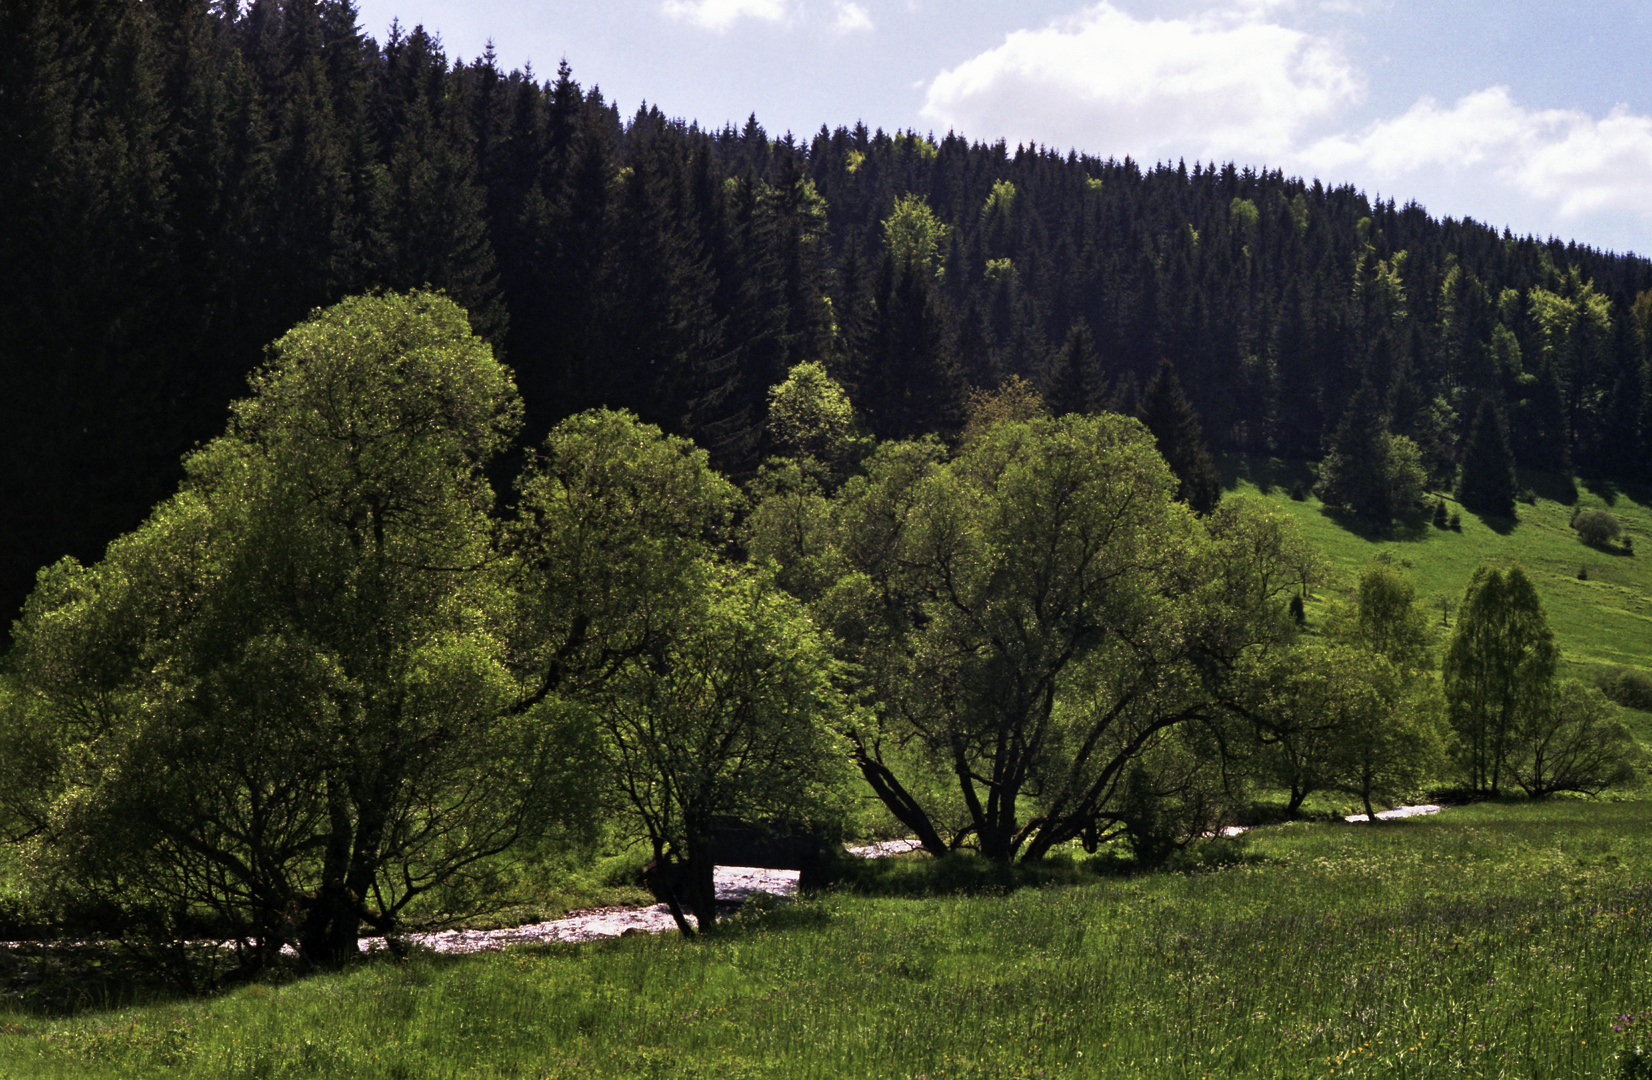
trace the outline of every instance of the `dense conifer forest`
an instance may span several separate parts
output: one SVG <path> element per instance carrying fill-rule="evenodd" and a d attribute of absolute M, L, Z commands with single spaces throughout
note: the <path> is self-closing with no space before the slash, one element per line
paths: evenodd
<path fill-rule="evenodd" d="M 958 430 L 968 392 L 1020 376 L 1056 411 L 1137 410 L 1167 361 L 1213 449 L 1318 461 L 1343 429 L 1407 437 L 1431 486 L 1451 488 L 1475 428 L 1505 430 L 1518 466 L 1652 480 L 1646 361 L 1652 330 L 1652 262 L 1428 215 L 1424 208 L 1235 164 L 1143 164 L 1057 149 L 851 127 L 775 137 L 758 122 L 707 129 L 648 105 L 627 116 L 564 63 L 553 76 L 448 56 L 432 33 L 395 26 L 376 42 L 344 0 L 18 0 L 0 6 L 0 431 L 3 447 L 0 606 L 15 613 L 40 567 L 67 553 L 89 562 L 177 485 L 181 452 L 213 435 L 269 342 L 315 309 L 361 291 L 432 286 L 453 296 L 516 374 L 532 446 L 560 419 L 602 403 L 698 441 L 727 474 L 749 476 L 764 457 L 768 392 L 800 361 L 822 361 L 880 439 Z"/>

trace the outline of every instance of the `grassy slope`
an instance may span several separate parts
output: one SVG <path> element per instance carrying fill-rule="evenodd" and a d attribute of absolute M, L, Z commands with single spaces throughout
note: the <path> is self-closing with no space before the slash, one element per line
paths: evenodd
<path fill-rule="evenodd" d="M 213 999 L 109 1010 L 61 1021 L 0 1005 L 0 1077 L 441 1077 L 910 1078 L 1119 1077 L 1611 1077 L 1615 1058 L 1643 1038 L 1652 995 L 1652 820 L 1647 804 L 1556 802 L 1478 806 L 1385 826 L 1298 825 L 1268 830 L 1253 841 L 1254 861 L 1210 874 L 1165 874 L 995 895 L 917 900 L 834 896 L 777 912 L 711 942 L 685 943 L 670 936 L 461 959 L 372 964 L 344 974 L 235 989 Z"/>
<path fill-rule="evenodd" d="M 1411 572 L 1421 601 L 1437 614 L 1439 599 L 1459 600 L 1474 570 L 1483 563 L 1520 564 L 1534 580 L 1563 653 L 1565 672 L 1588 680 L 1598 668 L 1622 665 L 1652 670 L 1652 503 L 1617 490 L 1577 488 L 1574 503 L 1539 497 L 1535 505 L 1519 504 L 1515 526 L 1462 513 L 1462 532 L 1435 529 L 1425 521 L 1372 535 L 1347 527 L 1311 496 L 1298 503 L 1287 496 L 1291 482 L 1309 478 L 1278 467 L 1270 476 L 1242 462 L 1229 463 L 1229 490 L 1261 495 L 1297 521 L 1306 536 L 1329 557 L 1341 576 L 1329 592 L 1346 590 L 1366 561 L 1384 554 Z M 1609 554 L 1584 546 L 1569 525 L 1573 507 L 1609 509 L 1635 543 L 1636 556 Z M 1541 476 L 1532 485 L 1537 491 L 1566 496 L 1568 487 Z M 1587 580 L 1578 580 L 1579 569 L 1587 570 Z"/>

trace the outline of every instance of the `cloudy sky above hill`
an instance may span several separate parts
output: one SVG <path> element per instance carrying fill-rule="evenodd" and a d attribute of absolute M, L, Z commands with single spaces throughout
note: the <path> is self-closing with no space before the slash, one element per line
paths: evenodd
<path fill-rule="evenodd" d="M 450 57 L 474 58 L 491 38 L 501 64 L 552 76 L 564 57 L 583 86 L 596 85 L 628 115 L 645 99 L 669 114 L 713 127 L 755 116 L 772 135 L 854 124 L 1040 145 L 1141 161 L 1235 162 L 1361 188 L 1374 197 L 1420 202 L 1435 216 L 1473 217 L 1500 228 L 1652 255 L 1652 5 L 1611 0 L 1570 4 L 1509 0 L 1493 5 L 1465 0 L 1065 0 L 611 0 L 589 5 L 555 0 L 359 0 L 363 27 L 382 41 L 392 18 L 439 33 Z"/>

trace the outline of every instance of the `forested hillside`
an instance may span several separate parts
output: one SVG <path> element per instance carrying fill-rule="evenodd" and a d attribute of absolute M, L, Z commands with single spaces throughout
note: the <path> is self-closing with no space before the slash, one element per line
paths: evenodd
<path fill-rule="evenodd" d="M 967 391 L 1019 375 L 1036 383 L 1054 412 L 1133 407 L 1161 361 L 1171 362 L 1216 449 L 1318 460 L 1363 385 L 1380 424 L 1413 440 L 1434 483 L 1449 486 L 1482 402 L 1505 420 L 1519 465 L 1647 480 L 1652 267 L 1646 259 L 1513 235 L 1333 186 L 1235 165 L 1142 165 L 1055 149 L 841 127 L 801 139 L 745 126 L 705 129 L 648 106 L 627 117 L 564 64 L 553 78 L 446 55 L 431 32 L 393 27 L 381 44 L 365 33 L 349 0 L 256 0 L 244 10 L 203 0 L 16 0 L 0 7 L 0 500 L 0 607 L 15 613 L 38 568 L 67 552 L 90 561 L 177 485 L 181 452 L 215 433 L 266 345 L 315 308 L 370 289 L 432 286 L 449 292 L 517 374 L 531 446 L 559 419 L 603 403 L 697 440 L 725 472 L 748 475 L 763 458 L 768 391 L 799 361 L 823 360 L 880 439 L 958 428 Z"/>

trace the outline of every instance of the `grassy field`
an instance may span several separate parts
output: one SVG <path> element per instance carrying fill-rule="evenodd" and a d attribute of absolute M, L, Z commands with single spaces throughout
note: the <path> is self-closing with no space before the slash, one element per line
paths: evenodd
<path fill-rule="evenodd" d="M 1423 520 L 1373 534 L 1325 510 L 1311 494 L 1299 502 L 1288 497 L 1291 484 L 1312 485 L 1307 470 L 1276 464 L 1271 468 L 1235 459 L 1225 465 L 1229 490 L 1262 495 L 1297 521 L 1307 538 L 1328 556 L 1342 577 L 1331 593 L 1351 586 L 1360 568 L 1373 558 L 1385 557 L 1410 571 L 1423 604 L 1442 617 L 1439 601 L 1457 602 L 1475 569 L 1483 563 L 1520 564 L 1535 582 L 1562 651 L 1565 673 L 1588 679 L 1602 667 L 1626 666 L 1652 671 L 1652 507 L 1645 492 L 1628 492 L 1605 486 L 1577 486 L 1543 474 L 1522 478 L 1538 496 L 1534 505 L 1519 503 L 1517 522 L 1486 520 L 1460 510 L 1461 531 L 1442 530 Z M 1635 545 L 1636 555 L 1608 553 L 1585 546 L 1569 524 L 1574 509 L 1605 509 L 1617 518 Z M 1460 509 L 1447 497 L 1448 511 Z"/>
<path fill-rule="evenodd" d="M 674 935 L 465 958 L 372 963 L 346 973 L 243 987 L 206 999 L 93 1010 L 68 1019 L 0 1006 L 0 1077 L 529 1077 L 787 1078 L 792 1077 L 1615 1077 L 1652 1017 L 1652 804 L 1562 802 L 1485 804 L 1383 826 L 1293 825 L 1258 832 L 1241 862 L 1214 872 L 1094 879 L 1091 884 L 918 900 L 836 895 L 742 917 L 722 940 L 684 943 Z"/>

